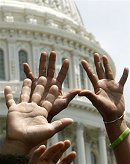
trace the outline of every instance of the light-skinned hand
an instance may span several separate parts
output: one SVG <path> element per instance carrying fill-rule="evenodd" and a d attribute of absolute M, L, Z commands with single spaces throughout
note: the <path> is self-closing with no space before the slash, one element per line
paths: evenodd
<path fill-rule="evenodd" d="M 29 162 L 29 164 L 57 164 L 55 163 L 62 164 L 71 164 L 75 158 L 76 157 L 76 153 L 72 151 L 61 160 L 60 159 L 65 151 L 71 146 L 69 145 L 71 145 L 69 140 L 64 140 L 66 141 L 61 141 L 53 145 L 46 149 L 47 148 L 43 145 L 41 145 L 38 149 L 37 148 L 34 152 Z"/>
<path fill-rule="evenodd" d="M 16 103 L 13 97 L 12 91 L 10 87 L 8 85 L 5 89 L 5 98 L 8 109 L 7 119 L 6 140 L 4 148 L 2 153 L 23 154 L 28 154 L 31 149 L 39 144 L 43 141 L 46 140 L 52 136 L 56 133 L 60 131 L 73 122 L 72 119 L 66 118 L 61 119 L 53 122 L 52 123 L 48 123 L 47 119 L 48 115 L 51 110 L 55 100 L 57 98 L 58 94 L 58 88 L 56 85 L 52 85 L 49 89 L 47 94 L 47 91 L 45 96 L 44 94 L 47 81 L 47 79 L 46 78 L 41 76 L 38 80 L 35 88 L 33 92 L 32 93 L 31 98 L 30 100 L 31 86 L 32 83 L 30 79 L 26 79 L 24 80 L 21 92 L 20 98 L 20 102 Z"/>

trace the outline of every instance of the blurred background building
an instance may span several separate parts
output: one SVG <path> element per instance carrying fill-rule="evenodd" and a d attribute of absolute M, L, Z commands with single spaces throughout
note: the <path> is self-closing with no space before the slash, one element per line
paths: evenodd
<path fill-rule="evenodd" d="M 93 57 L 93 53 L 97 52 L 101 55 L 107 55 L 111 62 L 114 73 L 115 71 L 115 67 L 113 61 L 107 53 L 95 39 L 94 35 L 85 29 L 84 24 L 74 0 L 0 0 L 0 133 L 1 138 L 5 135 L 5 131 L 6 125 L 5 125 L 7 110 L 5 104 L 3 91 L 5 86 L 8 85 L 12 87 L 15 98 L 18 99 L 21 88 L 22 82 L 25 77 L 23 70 L 22 63 L 27 61 L 36 77 L 38 75 L 39 59 L 41 52 L 45 51 L 49 54 L 50 51 L 55 50 L 57 53 L 56 70 L 56 74 L 59 72 L 62 62 L 66 58 L 68 58 L 70 62 L 70 67 L 65 81 L 63 85 L 63 89 L 65 93 L 74 88 L 87 88 L 92 90 L 93 88 L 84 71 L 80 63 L 81 59 L 86 59 L 89 63 L 91 67 L 94 67 Z M 112 152 L 108 148 L 109 143 L 101 116 L 98 112 L 86 98 L 82 97 L 76 97 L 69 105 L 67 109 L 63 111 L 54 118 L 70 117 L 74 119 L 75 123 L 56 135 L 50 140 L 50 145 L 60 140 L 66 139 L 70 139 L 72 143 L 71 148 L 67 151 L 75 150 L 78 154 L 74 164 L 115 164 L 115 160 Z"/>

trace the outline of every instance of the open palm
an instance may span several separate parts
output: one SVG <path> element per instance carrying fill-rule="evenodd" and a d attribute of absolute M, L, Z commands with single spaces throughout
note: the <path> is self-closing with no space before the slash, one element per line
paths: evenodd
<path fill-rule="evenodd" d="M 125 68 L 122 76 L 118 83 L 114 80 L 114 76 L 111 69 L 110 65 L 106 56 L 103 56 L 103 62 L 104 70 L 100 62 L 100 60 L 99 55 L 95 54 L 94 58 L 96 69 L 97 74 L 98 76 L 95 75 L 87 62 L 88 61 L 83 60 L 82 63 L 83 66 L 94 88 L 95 93 L 89 90 L 84 90 L 78 95 L 82 96 L 84 95 L 85 96 L 89 99 L 98 110 L 101 114 L 103 116 L 104 120 L 113 120 L 113 118 L 117 117 L 117 118 L 121 116 L 124 112 L 125 108 L 124 102 L 123 91 L 124 85 L 127 79 L 128 75 L 128 70 L 129 69 Z"/>
<path fill-rule="evenodd" d="M 56 85 L 52 85 L 47 94 L 43 97 L 47 80 L 46 79 L 45 77 L 40 77 L 38 80 L 37 84 L 33 93 L 31 96 L 31 101 L 30 99 L 31 85 L 31 81 L 30 79 L 26 79 L 24 80 L 22 89 L 20 97 L 20 103 L 16 104 L 13 98 L 12 92 L 10 87 L 7 86 L 5 89 L 5 95 L 6 103 L 9 109 L 8 111 L 7 118 L 7 132 L 6 137 L 9 142 L 12 141 L 17 141 L 21 144 L 26 148 L 29 149 L 25 151 L 28 151 L 35 146 L 39 144 L 43 141 L 49 138 L 59 131 L 66 127 L 68 125 L 72 123 L 72 120 L 66 118 L 55 121 L 49 124 L 47 120 L 48 114 L 52 109 L 53 104 L 58 95 L 58 89 Z"/>

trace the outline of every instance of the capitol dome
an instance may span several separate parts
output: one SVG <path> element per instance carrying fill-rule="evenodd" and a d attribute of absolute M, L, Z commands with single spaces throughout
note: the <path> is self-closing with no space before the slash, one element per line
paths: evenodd
<path fill-rule="evenodd" d="M 1 139 L 5 132 L 5 124 L 7 109 L 5 105 L 3 91 L 5 86 L 9 85 L 12 87 L 16 101 L 18 99 L 21 88 L 22 82 L 25 77 L 22 66 L 22 62 L 28 62 L 35 76 L 39 75 L 38 74 L 39 60 L 41 52 L 45 51 L 49 54 L 53 50 L 57 51 L 56 71 L 57 75 L 64 59 L 68 58 L 70 62 L 70 65 L 67 77 L 63 85 L 63 90 L 66 92 L 74 88 L 83 88 L 92 89 L 92 86 L 81 66 L 80 62 L 82 59 L 86 59 L 92 68 L 94 66 L 93 57 L 94 52 L 97 52 L 101 55 L 107 55 L 111 62 L 113 70 L 115 71 L 115 66 L 109 55 L 101 46 L 92 33 L 88 32 L 84 25 L 84 24 L 74 0 L 0 0 L 0 97 L 0 132 Z M 106 138 L 105 128 L 101 117 L 97 111 L 87 99 L 83 97 L 76 97 L 69 105 L 67 110 L 65 110 L 56 116 L 56 118 L 69 117 L 73 118 L 75 122 L 74 124 L 63 131 L 57 134 L 51 139 L 50 144 L 66 138 L 70 139 L 72 142 L 71 150 L 76 150 L 78 155 L 74 163 L 77 164 L 107 164 L 114 164 L 114 160 L 113 153 L 107 149 L 106 144 L 109 144 L 107 136 Z"/>
<path fill-rule="evenodd" d="M 3 53 L 7 54 L 7 49 L 10 48 L 10 44 L 14 39 L 15 44 L 12 50 L 12 54 L 9 49 L 10 56 L 14 59 L 20 50 L 21 45 L 21 49 L 25 50 L 29 57 L 32 51 L 37 51 L 37 55 L 41 53 L 44 50 L 48 52 L 52 50 L 61 51 L 67 51 L 67 53 L 76 54 L 79 56 L 83 56 L 90 59 L 93 58 L 93 53 L 96 52 L 100 53 L 102 55 L 106 54 L 110 58 L 108 54 L 103 50 L 98 41 L 96 41 L 94 35 L 88 32 L 84 26 L 82 20 L 75 3 L 73 0 L 28 0 L 27 2 L 24 0 L 0 0 L 0 28 L 1 44 Z M 20 67 L 14 61 L 10 61 L 13 66 L 9 66 L 5 60 L 5 65 L 8 65 L 8 68 L 3 68 L 5 72 L 0 75 L 5 77 L 0 77 L 1 80 L 16 80 L 20 79 L 19 71 L 16 67 Z M 35 47 L 36 41 L 39 45 L 39 49 Z M 111 61 L 114 70 L 114 64 L 112 60 Z M 10 74 L 8 74 L 8 70 L 10 70 Z M 35 57 L 32 53 L 33 59 Z M 35 61 L 39 60 L 37 58 Z M 16 69 L 15 73 L 13 71 Z M 34 63 L 30 63 L 31 65 Z"/>
<path fill-rule="evenodd" d="M 82 25 L 83 23 L 77 8 L 74 2 L 75 1 L 63 0 L 28 0 L 29 1 L 23 0 L 1 0 L 1 5 L 7 9 L 5 9 L 9 14 L 9 12 L 8 8 L 12 7 L 17 10 L 19 10 L 18 13 L 23 10 L 27 10 L 28 14 L 25 14 L 25 16 L 29 14 L 33 16 L 33 15 L 36 16 L 40 15 L 46 17 L 43 15 L 50 17 L 54 14 L 57 19 L 61 19 L 62 21 L 67 20 L 72 22 L 76 24 Z M 36 23 L 35 20 L 34 22 Z M 11 19 L 10 20 L 11 22 Z"/>

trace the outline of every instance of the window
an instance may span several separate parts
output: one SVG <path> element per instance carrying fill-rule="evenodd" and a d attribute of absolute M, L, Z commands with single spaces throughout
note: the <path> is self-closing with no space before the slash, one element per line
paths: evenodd
<path fill-rule="evenodd" d="M 79 64 L 80 74 L 80 80 L 81 88 L 84 89 L 85 87 L 85 81 L 84 70 L 81 64 Z"/>
<path fill-rule="evenodd" d="M 19 69 L 20 81 L 23 81 L 25 78 L 26 77 L 23 70 L 23 63 L 28 63 L 28 59 L 27 52 L 23 50 L 20 50 L 19 53 Z"/>
<path fill-rule="evenodd" d="M 95 152 L 91 152 L 91 162 L 92 164 L 96 164 L 96 157 L 94 153 Z"/>
<path fill-rule="evenodd" d="M 0 49 L 0 80 L 5 80 L 5 70 L 4 57 L 4 53 L 2 49 Z"/>
<path fill-rule="evenodd" d="M 69 72 L 67 72 L 67 74 L 63 84 L 64 88 L 69 88 Z M 65 59 L 67 58 L 62 58 L 62 63 Z M 68 71 L 69 71 L 69 70 L 68 69 Z"/>

